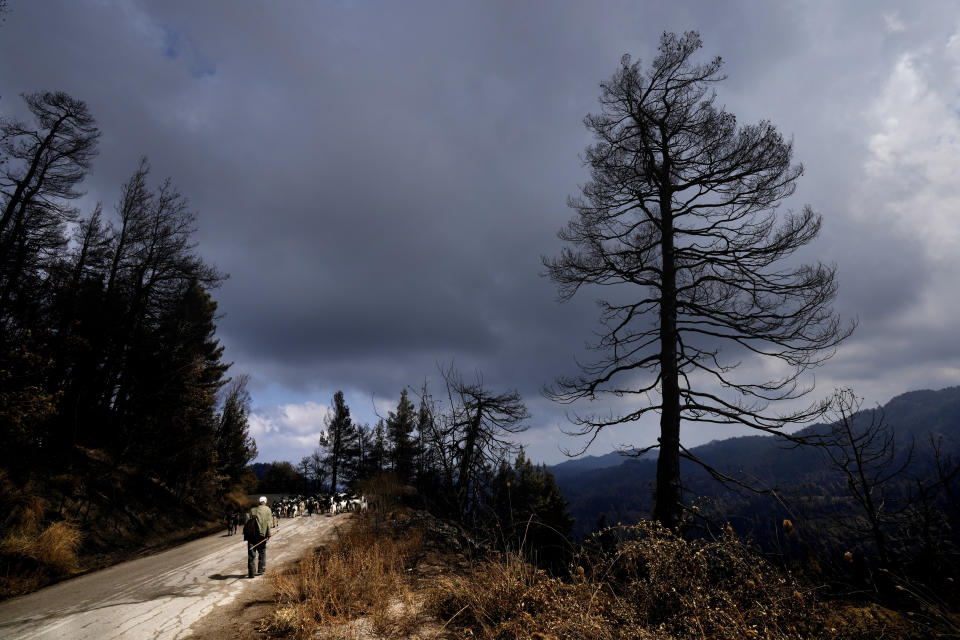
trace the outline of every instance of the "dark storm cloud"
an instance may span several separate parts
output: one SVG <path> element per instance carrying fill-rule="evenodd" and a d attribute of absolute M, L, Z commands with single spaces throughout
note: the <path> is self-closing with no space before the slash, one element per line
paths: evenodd
<path fill-rule="evenodd" d="M 535 411 L 530 436 L 538 455 L 552 456 L 564 412 L 537 394 L 555 375 L 575 372 L 574 361 L 596 328 L 595 290 L 558 306 L 553 285 L 541 276 L 540 256 L 559 252 L 558 230 L 572 214 L 563 204 L 589 176 L 577 157 L 590 141 L 581 118 L 597 109 L 598 83 L 612 75 L 623 52 L 649 62 L 661 30 L 700 29 L 705 56 L 723 55 L 729 79 L 718 87 L 720 99 L 744 124 L 768 117 L 795 141 L 796 156 L 807 168 L 791 208 L 808 202 L 824 214 L 824 234 L 803 258 L 839 264 L 842 315 L 860 317 L 860 330 L 824 378 L 851 384 L 876 378 L 883 369 L 935 359 L 948 369 L 960 354 L 942 345 L 946 332 L 930 319 L 947 310 L 926 306 L 937 274 L 960 265 L 893 223 L 887 202 L 900 202 L 906 218 L 923 204 L 909 199 L 927 180 L 931 158 L 910 160 L 917 184 L 898 178 L 893 164 L 875 177 L 865 168 L 898 142 L 875 138 L 898 105 L 883 97 L 905 55 L 913 55 L 917 81 L 930 88 L 957 69 L 944 44 L 960 25 L 952 3 L 934 3 L 912 14 L 883 3 L 634 3 L 303 3 L 272 6 L 237 2 L 11 2 L 9 19 L 0 29 L 0 109 L 12 113 L 18 92 L 61 88 L 87 101 L 102 127 L 101 154 L 87 183 L 87 206 L 100 199 L 109 211 L 141 154 L 149 155 L 156 180 L 170 175 L 199 213 L 198 251 L 232 277 L 216 292 L 227 359 L 255 375 L 254 399 L 277 435 L 293 411 L 276 409 L 276 387 L 300 401 L 326 403 L 335 388 L 351 388 L 354 397 L 392 398 L 451 360 L 468 373 L 479 369 L 493 388 L 517 388 Z M 945 387 L 951 373 L 922 380 Z M 631 442 L 629 433 L 607 442 Z"/>

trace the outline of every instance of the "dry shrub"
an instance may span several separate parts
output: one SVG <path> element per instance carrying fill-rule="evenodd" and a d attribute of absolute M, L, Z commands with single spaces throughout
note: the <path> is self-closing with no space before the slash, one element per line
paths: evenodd
<path fill-rule="evenodd" d="M 737 640 L 747 638 L 782 638 L 813 637 L 823 630 L 818 623 L 823 609 L 810 591 L 772 567 L 734 536 L 729 534 L 716 541 L 686 540 L 654 522 L 644 521 L 636 525 L 614 529 L 618 543 L 610 550 L 582 556 L 580 560 L 590 568 L 590 582 L 603 585 L 613 617 L 630 625 L 663 630 L 677 638 L 711 638 Z"/>
<path fill-rule="evenodd" d="M 24 527 L 8 533 L 0 543 L 0 553 L 10 557 L 19 557 L 24 560 L 30 560 L 51 577 L 61 577 L 77 571 L 79 565 L 77 554 L 83 536 L 75 525 L 65 521 L 59 521 L 50 525 L 38 535 Z"/>
<path fill-rule="evenodd" d="M 461 630 L 457 637 L 464 635 L 486 638 L 555 638 L 572 639 L 655 638 L 647 633 L 637 634 L 626 628 L 614 629 L 604 614 L 604 608 L 596 597 L 596 586 L 582 582 L 566 582 L 551 576 L 529 564 L 520 555 L 510 554 L 504 560 L 483 562 L 467 575 L 439 577 L 426 597 L 425 610 L 445 622 L 447 627 Z"/>
<path fill-rule="evenodd" d="M 64 521 L 58 521 L 46 528 L 37 538 L 33 550 L 34 558 L 58 575 L 65 575 L 76 571 L 78 567 L 78 559 L 77 554 L 82 538 L 80 531 L 74 524 Z"/>
<path fill-rule="evenodd" d="M 32 558 L 33 554 L 31 552 L 35 540 L 34 536 L 25 534 L 22 530 L 11 531 L 6 533 L 0 543 L 0 553 L 9 558 L 21 557 L 22 558 Z"/>
<path fill-rule="evenodd" d="M 0 491 L 2 495 L 3 535 L 0 539 L 0 566 L 4 574 L 0 578 L 0 598 L 17 595 L 31 591 L 46 583 L 76 573 L 79 563 L 77 554 L 83 536 L 73 523 L 61 520 L 46 525 L 47 503 L 32 483 L 20 487 L 9 480 L 5 473 L 0 472 Z"/>
<path fill-rule="evenodd" d="M 288 573 L 275 575 L 272 582 L 279 606 L 278 610 L 263 622 L 262 631 L 302 638 L 313 637 L 317 629 L 344 631 L 361 619 L 383 637 L 404 637 L 413 623 L 414 609 L 413 597 L 404 576 L 405 569 L 422 546 L 422 535 L 414 530 L 407 531 L 403 537 L 395 538 L 376 534 L 362 521 L 348 531 L 340 531 L 336 540 L 330 546 L 302 559 L 296 569 Z"/>
<path fill-rule="evenodd" d="M 7 503 L 4 513 L 6 517 L 5 524 L 8 531 L 15 529 L 27 535 L 35 535 L 42 529 L 45 519 L 45 515 L 47 508 L 47 502 L 40 496 L 37 488 L 31 483 L 22 488 L 16 488 L 8 493 L 9 483 L 4 483 L 5 502 Z"/>
<path fill-rule="evenodd" d="M 222 499 L 222 503 L 225 509 L 237 511 L 244 510 L 248 510 L 256 505 L 252 499 L 241 489 L 237 488 L 226 494 Z"/>
<path fill-rule="evenodd" d="M 653 522 L 642 522 L 633 526 L 612 528 L 603 533 L 605 545 L 587 543 L 575 560 L 570 578 L 562 580 L 535 569 L 518 557 L 483 563 L 467 575 L 439 579 L 427 601 L 427 610 L 463 635 L 486 638 L 629 638 L 667 640 L 707 639 L 727 640 L 871 637 L 876 631 L 857 626 L 825 625 L 825 608 L 810 591 L 768 564 L 732 535 L 716 541 L 688 541 Z"/>

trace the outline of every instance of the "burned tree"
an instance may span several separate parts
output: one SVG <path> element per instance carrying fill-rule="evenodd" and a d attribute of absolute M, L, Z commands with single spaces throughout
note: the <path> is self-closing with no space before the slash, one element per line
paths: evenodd
<path fill-rule="evenodd" d="M 626 55 L 612 78 L 601 84 L 601 112 L 584 119 L 597 141 L 585 151 L 592 178 L 569 203 L 577 214 L 559 234 L 569 244 L 558 258 L 543 260 L 564 301 L 589 284 L 614 288 L 603 302 L 596 361 L 582 365 L 579 376 L 561 378 L 546 392 L 557 401 L 570 403 L 606 394 L 638 396 L 643 402 L 632 411 L 606 416 L 574 415 L 575 433 L 588 437 L 587 447 L 605 428 L 636 421 L 649 413 L 661 414 L 655 517 L 669 526 L 678 525 L 682 510 L 678 460 L 688 453 L 680 441 L 682 420 L 744 425 L 775 434 L 788 424 L 807 421 L 823 413 L 826 402 L 778 415 L 769 409 L 771 401 L 797 399 L 812 390 L 801 381 L 804 372 L 825 360 L 853 328 L 842 326 L 829 307 L 836 294 L 835 268 L 821 264 L 798 266 L 781 262 L 817 237 L 822 219 L 810 207 L 778 217 L 776 208 L 793 192 L 803 166 L 791 164 L 792 147 L 769 121 L 738 127 L 735 116 L 716 105 L 712 86 L 723 79 L 720 58 L 699 65 L 692 60 L 702 41 L 697 33 L 664 34 L 651 68 L 645 72 Z M 784 373 L 771 380 L 747 381 L 736 375 L 739 362 L 752 356 L 779 361 Z"/>
<path fill-rule="evenodd" d="M 833 469 L 840 473 L 858 514 L 843 523 L 859 537 L 873 541 L 881 566 L 890 568 L 893 554 L 890 548 L 888 529 L 897 524 L 905 507 L 904 496 L 898 501 L 887 494 L 911 463 L 914 447 L 911 441 L 905 451 L 898 450 L 895 430 L 886 421 L 882 409 L 860 411 L 861 402 L 850 389 L 842 389 L 834 392 L 835 419 L 825 431 L 809 437 L 809 442 L 818 446 Z"/>
<path fill-rule="evenodd" d="M 511 436 L 526 429 L 525 421 L 529 414 L 518 393 L 514 391 L 495 393 L 486 388 L 480 375 L 472 382 L 467 382 L 452 367 L 443 373 L 451 403 L 448 419 L 456 444 L 454 490 L 461 514 L 465 516 L 472 511 L 477 502 L 476 492 L 483 484 L 480 479 L 483 470 L 496 468 L 517 450 L 517 444 L 511 440 Z"/>

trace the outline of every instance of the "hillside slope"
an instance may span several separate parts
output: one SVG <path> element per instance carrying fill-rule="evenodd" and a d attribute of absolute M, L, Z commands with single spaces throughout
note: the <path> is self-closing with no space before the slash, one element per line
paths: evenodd
<path fill-rule="evenodd" d="M 570 512 L 576 518 L 575 533 L 581 535 L 594 529 L 601 517 L 608 523 L 636 521 L 649 516 L 653 508 L 652 491 L 656 468 L 656 458 L 630 459 L 624 460 L 615 453 L 585 461 L 578 467 L 573 460 L 551 468 L 564 495 L 570 501 Z M 817 485 L 826 486 L 825 474 L 829 473 L 822 453 L 812 448 L 796 448 L 771 436 L 743 436 L 708 443 L 691 449 L 700 459 L 723 473 L 739 478 L 758 488 L 771 489 Z M 925 474 L 930 463 L 929 442 L 931 437 L 942 439 L 944 453 L 956 455 L 960 450 L 960 387 L 952 387 L 937 391 L 912 391 L 893 398 L 882 410 L 886 423 L 894 429 L 901 448 L 906 449 L 911 441 L 915 442 L 916 453 L 911 471 L 919 476 Z M 727 488 L 714 480 L 698 466 L 685 460 L 680 464 L 686 495 L 718 498 L 729 493 Z M 815 424 L 797 433 L 809 435 L 826 431 L 827 425 Z M 869 419 L 875 410 L 864 410 L 857 419 Z"/>
<path fill-rule="evenodd" d="M 4 534 L 0 542 L 0 599 L 27 593 L 51 583 L 166 548 L 219 529 L 223 518 L 219 510 L 200 506 L 209 496 L 177 496 L 161 483 L 115 462 L 105 452 L 78 447 L 68 463 L 55 475 L 35 476 L 24 481 L 0 473 L 0 510 L 4 515 Z"/>

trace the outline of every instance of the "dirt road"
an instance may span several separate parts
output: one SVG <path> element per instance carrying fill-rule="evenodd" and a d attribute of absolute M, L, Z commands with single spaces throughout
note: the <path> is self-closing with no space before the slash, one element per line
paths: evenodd
<path fill-rule="evenodd" d="M 246 579 L 246 546 L 240 535 L 228 536 L 222 533 L 194 541 L 152 556 L 128 562 L 58 584 L 29 595 L 0 603 L 0 639 L 37 640 L 57 639 L 90 640 L 160 640 L 186 638 L 193 634 L 189 628 L 217 607 L 252 597 L 263 578 Z M 328 516 L 321 515 L 281 520 L 267 549 L 268 572 L 300 557 L 332 536 L 335 527 L 346 525 L 346 515 Z"/>

